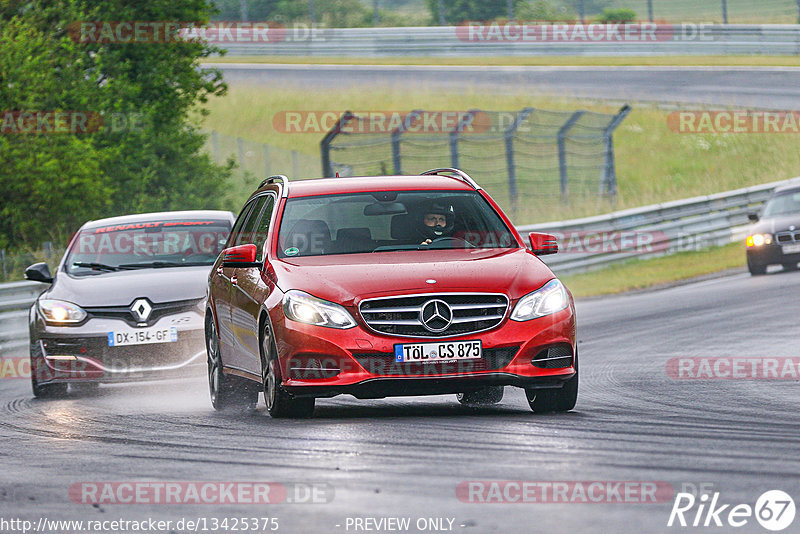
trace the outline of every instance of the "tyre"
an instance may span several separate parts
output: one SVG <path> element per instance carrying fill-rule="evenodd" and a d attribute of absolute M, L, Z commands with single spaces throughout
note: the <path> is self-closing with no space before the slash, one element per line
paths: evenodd
<path fill-rule="evenodd" d="M 766 265 L 758 263 L 748 257 L 747 262 L 748 270 L 752 276 L 762 275 L 766 273 L 767 267 Z"/>
<path fill-rule="evenodd" d="M 529 405 L 533 412 L 537 413 L 560 412 L 566 412 L 572 410 L 576 404 L 578 391 L 578 363 L 576 354 L 575 367 L 575 375 L 564 383 L 562 387 L 558 389 L 526 389 L 526 395 Z"/>
<path fill-rule="evenodd" d="M 474 391 L 459 393 L 456 395 L 457 399 L 462 405 L 474 407 L 475 406 L 480 406 L 493 405 L 501 402 L 504 394 L 504 386 L 490 386 Z"/>
<path fill-rule="evenodd" d="M 33 342 L 30 347 L 30 358 L 31 382 L 33 395 L 37 398 L 57 398 L 64 397 L 67 393 L 68 385 L 63 383 L 49 384 L 40 384 L 36 377 L 43 377 L 48 375 L 49 373 L 40 348 L 38 342 Z"/>
<path fill-rule="evenodd" d="M 270 326 L 266 324 L 262 327 L 261 340 L 262 372 L 265 404 L 272 418 L 309 418 L 313 416 L 315 405 L 315 397 L 294 397 L 283 389 L 280 368 L 277 357 L 277 350 Z"/>
<path fill-rule="evenodd" d="M 245 383 L 240 378 L 223 374 L 223 364 L 219 344 L 219 339 L 214 321 L 209 313 L 206 323 L 206 337 L 209 389 L 212 405 L 216 411 L 220 411 L 233 409 L 244 410 L 252 409 L 256 406 L 258 398 L 258 388 Z"/>

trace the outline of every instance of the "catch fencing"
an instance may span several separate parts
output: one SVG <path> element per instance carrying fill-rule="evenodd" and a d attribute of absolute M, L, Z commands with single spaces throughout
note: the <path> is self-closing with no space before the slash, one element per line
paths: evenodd
<path fill-rule="evenodd" d="M 443 116 L 450 112 L 417 110 L 395 117 L 396 127 L 386 132 L 386 114 L 379 114 L 382 127 L 376 132 L 374 114 L 346 112 L 321 142 L 323 177 L 415 174 L 431 168 L 441 167 L 443 161 L 449 161 L 451 166 L 481 177 L 481 184 L 496 197 L 507 196 L 512 213 L 516 213 L 519 199 L 559 198 L 564 201 L 591 197 L 614 198 L 617 186 L 613 140 L 614 131 L 630 112 L 630 106 L 624 105 L 616 115 L 584 111 L 556 111 L 528 108 L 515 112 L 470 110 L 449 118 Z"/>

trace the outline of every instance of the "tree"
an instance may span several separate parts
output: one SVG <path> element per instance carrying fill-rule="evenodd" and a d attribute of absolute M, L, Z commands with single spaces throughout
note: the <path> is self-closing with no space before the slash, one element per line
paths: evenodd
<path fill-rule="evenodd" d="M 508 16 L 508 4 L 507 0 L 444 0 L 444 9 L 445 19 L 447 24 L 457 24 L 468 21 L 486 21 L 493 20 L 497 18 L 504 18 Z M 439 21 L 439 0 L 427 0 L 428 8 L 434 20 Z M 513 0 L 515 10 L 524 9 L 528 6 L 528 0 Z"/>
<path fill-rule="evenodd" d="M 52 238 L 52 232 L 73 229 L 88 218 L 140 211 L 220 207 L 220 199 L 231 169 L 216 166 L 201 151 L 205 138 L 197 127 L 197 117 L 206 114 L 202 107 L 209 97 L 223 95 L 226 89 L 219 71 L 200 71 L 196 61 L 215 52 L 214 48 L 199 42 L 109 44 L 77 42 L 70 36 L 69 25 L 76 21 L 183 21 L 207 22 L 212 9 L 205 0 L 131 2 L 124 0 L 56 0 L 49 2 L 29 2 L 10 0 L 0 8 L 0 111 L 81 111 L 103 119 L 102 129 L 78 134 L 0 134 L 0 215 L 0 245 L 18 246 L 25 242 Z"/>

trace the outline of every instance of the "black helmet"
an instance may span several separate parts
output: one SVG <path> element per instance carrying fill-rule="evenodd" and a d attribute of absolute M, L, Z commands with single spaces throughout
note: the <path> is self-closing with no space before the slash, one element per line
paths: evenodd
<path fill-rule="evenodd" d="M 451 236 L 453 231 L 455 216 L 453 206 L 448 203 L 440 201 L 430 201 L 424 204 L 418 216 L 417 231 L 423 239 L 429 239 L 433 240 L 438 238 Z M 447 223 L 443 226 L 441 225 L 429 226 L 425 224 L 425 219 L 428 214 L 443 215 Z"/>

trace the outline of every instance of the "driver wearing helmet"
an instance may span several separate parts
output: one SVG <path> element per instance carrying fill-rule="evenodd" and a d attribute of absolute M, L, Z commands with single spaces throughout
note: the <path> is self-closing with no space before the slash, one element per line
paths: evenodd
<path fill-rule="evenodd" d="M 437 201 L 431 201 L 423 207 L 420 220 L 417 226 L 417 232 L 423 240 L 421 244 L 424 245 L 430 244 L 435 240 L 452 236 L 454 225 L 455 214 L 452 206 L 446 203 Z"/>

